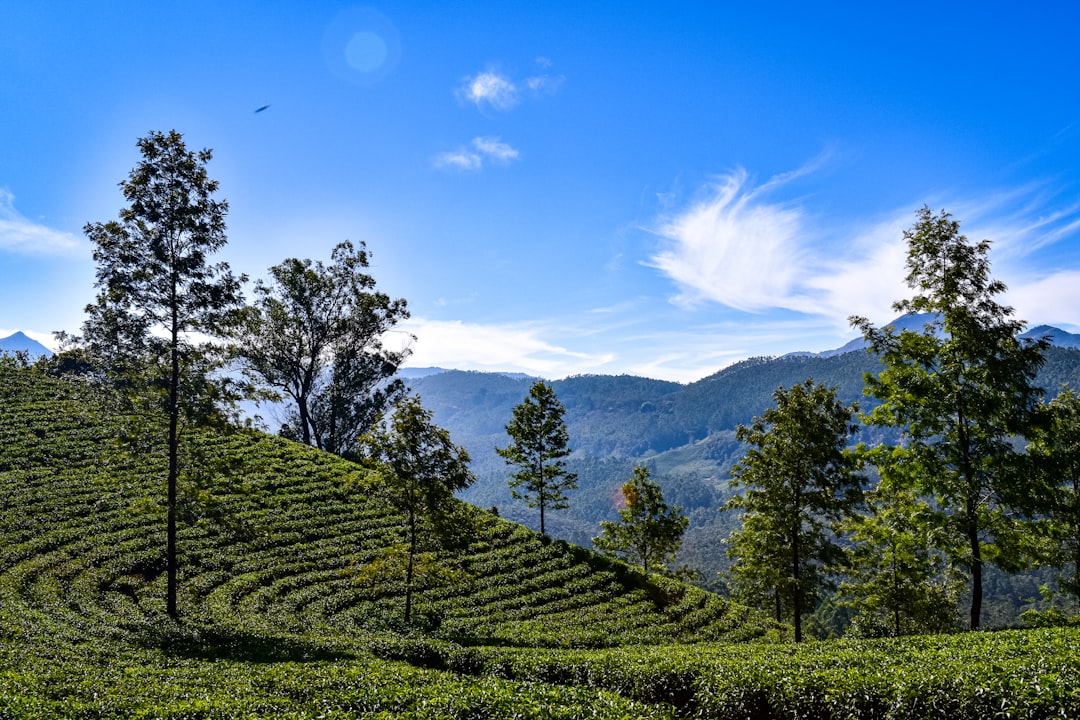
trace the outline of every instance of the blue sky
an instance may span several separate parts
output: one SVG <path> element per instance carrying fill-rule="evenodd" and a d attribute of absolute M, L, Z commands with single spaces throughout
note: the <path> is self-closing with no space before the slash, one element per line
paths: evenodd
<path fill-rule="evenodd" d="M 180 130 L 191 149 L 213 148 L 209 170 L 229 202 L 229 243 L 220 257 L 254 278 L 287 257 L 324 259 L 342 239 L 367 243 L 379 288 L 410 303 L 413 365 L 525 372 L 554 379 L 576 373 L 628 373 L 690 382 L 748 356 L 834 348 L 855 336 L 846 320 L 854 313 L 887 323 L 892 301 L 904 297 L 902 232 L 923 204 L 954 213 L 971 239 L 993 239 L 992 265 L 1020 319 L 1080 332 L 1080 6 L 1073 3 L 772 3 L 390 2 L 363 6 L 340 2 L 0 2 L 0 336 L 18 329 L 45 341 L 53 330 L 77 331 L 94 292 L 91 248 L 81 227 L 114 218 L 124 203 L 117 186 L 139 159 L 135 140 L 152 130 Z"/>

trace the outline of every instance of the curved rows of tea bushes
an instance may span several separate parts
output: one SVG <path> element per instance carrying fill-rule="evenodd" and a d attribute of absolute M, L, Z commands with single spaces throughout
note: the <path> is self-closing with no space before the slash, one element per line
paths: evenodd
<path fill-rule="evenodd" d="M 141 427 L 120 421 L 115 400 L 91 384 L 52 379 L 0 363 L 0 718 L 228 718 L 232 717 L 601 718 L 749 717 L 944 718 L 1080 716 L 1080 665 L 1076 630 L 1047 630 L 861 643 L 823 643 L 804 647 L 730 643 L 778 633 L 765 618 L 698 589 L 640 573 L 561 542 L 544 543 L 536 534 L 473 507 L 470 544 L 441 558 L 463 578 L 456 584 L 422 589 L 415 600 L 426 631 L 401 632 L 401 582 L 358 582 L 357 568 L 402 539 L 401 520 L 381 501 L 357 465 L 258 432 L 194 433 L 187 449 L 206 463 L 197 502 L 182 502 L 180 624 L 165 618 L 162 483 L 153 446 L 139 443 Z"/>

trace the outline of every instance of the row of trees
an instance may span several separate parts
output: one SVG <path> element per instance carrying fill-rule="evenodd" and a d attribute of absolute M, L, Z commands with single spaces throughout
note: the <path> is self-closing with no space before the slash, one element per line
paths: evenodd
<path fill-rule="evenodd" d="M 167 417 L 166 524 L 167 613 L 177 618 L 178 561 L 177 530 L 182 474 L 199 471 L 184 464 L 182 439 L 185 426 L 224 420 L 224 412 L 239 398 L 289 400 L 282 434 L 332 453 L 359 460 L 372 469 L 380 490 L 406 518 L 405 543 L 389 549 L 363 572 L 380 576 L 403 565 L 406 622 L 410 620 L 413 588 L 433 544 L 444 545 L 453 534 L 452 495 L 474 482 L 467 452 L 456 445 L 394 375 L 408 354 L 408 335 L 399 350 L 385 348 L 382 340 L 408 313 L 406 302 L 376 290 L 365 246 L 344 242 L 333 248 L 330 264 L 292 258 L 270 268 L 268 278 L 254 283 L 254 303 L 246 305 L 241 288 L 248 278 L 234 275 L 227 263 L 210 260 L 226 244 L 225 221 L 228 203 L 215 197 L 219 185 L 206 174 L 211 151 L 191 152 L 179 132 L 153 132 L 136 142 L 143 157 L 120 187 L 127 202 L 116 221 L 87 224 L 85 232 L 95 247 L 97 297 L 87 313 L 81 336 L 60 335 L 66 350 L 56 362 L 61 370 L 93 373 L 126 390 L 128 399 Z M 520 469 L 510 478 L 514 495 L 539 508 L 542 534 L 547 510 L 567 507 L 565 491 L 576 488 L 576 476 L 566 471 L 567 439 L 562 406 L 549 385 L 536 383 L 507 428 L 514 442 L 499 453 Z M 627 497 L 654 500 L 658 487 L 637 480 L 625 490 Z M 658 557 L 654 548 L 637 543 L 646 568 Z M 627 546 L 619 539 L 611 551 Z"/>
<path fill-rule="evenodd" d="M 246 306 L 242 290 L 247 277 L 234 275 L 227 263 L 211 260 L 225 246 L 227 202 L 216 197 L 218 185 L 205 171 L 211 151 L 190 152 L 179 132 L 153 132 L 136 142 L 143 158 L 119 186 L 127 203 L 115 221 L 87 224 L 84 231 L 94 246 L 97 297 L 88 307 L 81 336 L 59 335 L 65 350 L 55 363 L 60 370 L 94 374 L 126 390 L 128 399 L 155 412 L 164 411 L 168 428 L 165 442 L 167 613 L 176 618 L 178 570 L 177 531 L 184 428 L 223 420 L 236 401 L 245 397 L 289 399 L 292 405 L 283 433 L 339 455 L 359 457 L 362 436 L 386 410 L 404 397 L 404 385 L 391 377 L 408 354 L 408 336 L 399 351 L 383 347 L 383 337 L 408 315 L 406 302 L 376 291 L 365 246 L 343 242 L 333 249 L 330 265 L 292 258 L 269 269 L 269 280 L 255 283 L 255 302 Z M 381 467 L 398 468 L 391 449 L 379 456 Z M 455 488 L 466 481 L 456 472 L 444 480 Z M 415 417 L 417 408 L 404 402 L 402 412 Z"/>
<path fill-rule="evenodd" d="M 836 581 L 842 559 L 847 566 L 847 589 L 866 613 L 888 611 L 895 631 L 934 624 L 948 597 L 948 571 L 963 571 L 971 580 L 970 627 L 979 626 L 984 565 L 1014 570 L 1035 559 L 1060 565 L 1080 561 L 1080 428 L 1080 399 L 1068 392 L 1045 404 L 1033 382 L 1046 343 L 1017 341 L 1022 325 L 996 297 L 1006 288 L 989 273 L 989 242 L 969 243 L 950 216 L 923 209 L 907 238 L 907 282 L 917 294 L 894 307 L 930 317 L 924 332 L 898 332 L 851 318 L 886 366 L 881 375 L 866 377 L 867 392 L 877 403 L 863 421 L 903 429 L 902 444 L 848 450 L 857 407 L 840 405 L 831 391 L 810 381 L 774 395 L 778 405 L 737 433 L 751 447 L 733 472 L 734 484 L 746 490 L 727 506 L 743 512 L 743 525 L 730 540 L 735 590 L 793 617 L 797 638 L 817 592 Z M 77 349 L 58 361 L 103 374 L 144 402 L 156 402 L 167 418 L 166 456 L 168 613 L 177 616 L 177 516 L 183 428 L 221 418 L 221 407 L 251 391 L 292 400 L 286 434 L 340 455 L 362 459 L 376 469 L 409 521 L 405 574 L 410 591 L 419 544 L 417 517 L 438 520 L 438 505 L 471 482 L 467 458 L 393 376 L 409 349 L 385 349 L 382 338 L 409 314 L 404 301 L 376 291 L 366 248 L 345 242 L 334 248 L 330 265 L 291 258 L 270 269 L 268 280 L 255 283 L 255 303 L 245 306 L 242 290 L 246 278 L 210 258 L 225 245 L 226 202 L 215 198 L 218 185 L 205 173 L 210 151 L 190 152 L 177 132 L 151 134 L 137 142 L 143 158 L 120 187 L 128 203 L 115 222 L 88 224 L 84 230 L 95 246 L 97 298 L 88 308 L 82 338 L 64 338 Z M 513 442 L 497 452 L 517 468 L 510 479 L 513 495 L 540 509 L 540 531 L 545 534 L 546 511 L 565 507 L 577 478 L 567 470 L 568 443 L 562 407 L 549 385 L 536 382 L 506 428 Z M 649 571 L 669 563 L 687 525 L 678 508 L 669 508 L 642 467 L 622 489 L 625 506 L 617 523 L 605 523 L 596 544 L 600 550 L 632 559 Z M 867 493 L 864 466 L 875 468 L 878 482 Z M 229 366 L 243 370 L 247 385 L 220 370 Z M 1075 573 L 1063 586 L 1080 594 L 1080 576 Z M 377 421 L 393 406 L 395 415 L 380 426 Z"/>
<path fill-rule="evenodd" d="M 955 606 L 955 577 L 966 576 L 970 582 L 969 627 L 980 627 L 985 566 L 990 563 L 1010 573 L 1034 563 L 1073 568 L 1060 585 L 1080 600 L 1080 399 L 1069 391 L 1046 403 L 1034 380 L 1048 342 L 1017 340 L 1024 326 L 998 298 L 1006 286 L 990 277 L 989 242 L 970 243 L 950 215 L 923 208 L 906 236 L 908 283 L 915 297 L 893 304 L 897 312 L 925 314 L 928 320 L 922 332 L 877 328 L 864 318 L 851 318 L 885 366 L 879 375 L 866 375 L 866 393 L 876 403 L 861 421 L 902 431 L 899 444 L 849 447 L 859 408 L 838 403 L 833 390 L 812 382 L 775 392 L 776 406 L 737 433 L 751 447 L 733 472 L 735 486 L 745 489 L 725 507 L 742 511 L 742 527 L 729 540 L 734 590 L 743 598 L 774 607 L 777 617 L 791 616 L 797 640 L 802 638 L 802 620 L 820 593 L 841 579 L 846 602 L 861 611 L 863 623 L 892 634 L 939 629 L 950 624 Z M 877 471 L 872 487 L 861 471 Z"/>

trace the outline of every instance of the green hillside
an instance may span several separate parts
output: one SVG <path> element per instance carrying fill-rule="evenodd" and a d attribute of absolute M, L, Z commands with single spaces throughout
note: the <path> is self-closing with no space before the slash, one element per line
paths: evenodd
<path fill-rule="evenodd" d="M 354 570 L 401 536 L 401 520 L 378 499 L 378 489 L 358 466 L 283 439 L 252 432 L 190 432 L 184 455 L 201 471 L 188 474 L 182 510 L 180 623 L 169 620 L 164 609 L 162 489 L 152 420 L 125 420 L 116 399 L 93 384 L 53 379 L 0 362 L 0 718 L 503 718 L 982 717 L 993 711 L 1016 717 L 1074 716 L 1080 709 L 1080 659 L 1073 650 L 1080 634 L 1074 629 L 851 643 L 821 643 L 800 648 L 761 643 L 784 635 L 759 615 L 692 587 L 640 574 L 562 542 L 543 544 L 535 533 L 479 509 L 465 507 L 467 544 L 439 559 L 458 581 L 421 590 L 419 627 L 401 627 L 400 586 L 359 582 Z"/>
<path fill-rule="evenodd" d="M 859 401 L 864 410 L 872 405 L 862 394 L 864 373 L 880 371 L 880 362 L 862 350 L 829 356 L 792 355 L 776 358 L 754 358 L 736 363 L 701 380 L 686 385 L 630 376 L 583 375 L 550 383 L 566 409 L 565 419 L 573 452 L 568 468 L 579 477 L 579 489 L 571 494 L 569 509 L 550 514 L 546 520 L 553 535 L 587 547 L 600 531 L 600 521 L 617 519 L 614 498 L 619 487 L 628 480 L 636 463 L 648 465 L 670 504 L 682 506 L 691 522 L 677 561 L 700 571 L 703 584 L 718 588 L 717 574 L 728 567 L 721 543 L 734 527 L 735 515 L 716 512 L 729 497 L 728 472 L 746 450 L 734 437 L 737 424 L 748 424 L 773 404 L 772 393 L 779 387 L 791 387 L 810 378 L 836 388 L 838 397 L 845 403 Z M 449 371 L 407 381 L 432 411 L 436 422 L 450 431 L 455 440 L 469 450 L 478 482 L 460 496 L 481 507 L 497 506 L 503 516 L 535 528 L 537 513 L 512 499 L 507 484 L 507 465 L 493 450 L 508 443 L 505 427 L 515 407 L 528 393 L 531 380 L 492 373 Z M 1080 349 L 1049 347 L 1035 383 L 1055 395 L 1063 385 L 1080 389 Z M 896 438 L 881 428 L 861 427 L 855 441 L 871 444 Z M 1011 597 L 1005 604 L 1015 620 L 1016 599 Z"/>
<path fill-rule="evenodd" d="M 361 583 L 355 571 L 384 548 L 402 540 L 402 520 L 382 501 L 363 469 L 338 458 L 283 439 L 256 432 L 192 433 L 185 452 L 203 466 L 187 483 L 180 540 L 182 628 L 164 620 L 164 495 L 155 445 L 139 440 L 148 429 L 119 419 L 116 399 L 91 383 L 50 379 L 34 371 L 4 367 L 0 369 L 0 598 L 7 633 L 5 647 L 21 635 L 80 647 L 119 640 L 132 651 L 148 644 L 192 644 L 210 655 L 236 648 L 280 659 L 362 657 L 394 645 L 385 635 L 399 629 L 402 588 L 393 582 Z M 567 648 L 696 640 L 743 639 L 762 635 L 769 625 L 756 614 L 700 590 L 640 574 L 562 542 L 546 544 L 534 532 L 484 511 L 465 507 L 467 545 L 440 560 L 459 577 L 456 582 L 421 591 L 419 609 L 430 639 L 456 646 L 485 644 Z"/>

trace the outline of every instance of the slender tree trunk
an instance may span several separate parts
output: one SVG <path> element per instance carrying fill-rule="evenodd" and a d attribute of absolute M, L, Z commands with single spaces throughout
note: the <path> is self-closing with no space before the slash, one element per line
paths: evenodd
<path fill-rule="evenodd" d="M 310 424 L 310 415 L 308 409 L 308 397 L 305 395 L 299 397 L 297 402 L 301 429 L 301 438 L 304 444 L 312 445 L 311 441 L 312 437 Z"/>
<path fill-rule="evenodd" d="M 795 642 L 801 642 L 802 638 L 802 619 L 803 603 L 801 577 L 801 571 L 799 553 L 800 549 L 797 534 L 793 543 L 793 564 L 792 568 L 793 588 L 793 614 Z"/>
<path fill-rule="evenodd" d="M 174 290 L 170 349 L 171 365 L 168 406 L 169 422 L 168 451 L 167 501 L 167 614 L 174 619 L 178 618 L 177 598 L 178 586 L 177 530 L 177 491 L 178 469 L 179 419 L 178 399 L 180 370 L 179 365 L 179 324 L 177 316 L 177 307 Z"/>
<path fill-rule="evenodd" d="M 414 568 L 414 560 L 416 545 L 416 522 L 415 513 L 410 510 L 408 523 L 409 525 L 409 548 L 406 573 L 405 612 L 404 619 L 407 626 L 411 621 L 411 614 Z"/>
<path fill-rule="evenodd" d="M 894 637 L 900 637 L 901 631 L 901 615 L 900 604 L 899 581 L 896 556 L 898 551 L 895 541 L 892 545 L 892 560 L 891 564 L 892 574 L 892 596 L 894 620 Z"/>
<path fill-rule="evenodd" d="M 968 521 L 968 538 L 972 555 L 971 566 L 971 586 L 972 596 L 969 620 L 971 631 L 980 628 L 982 602 L 983 598 L 983 566 L 977 519 L 970 517 Z"/>
<path fill-rule="evenodd" d="M 545 522 L 546 489 L 544 480 L 543 471 L 542 449 L 540 450 L 541 457 L 538 460 L 538 466 L 537 470 L 538 476 L 537 484 L 538 490 L 537 494 L 540 513 L 540 530 L 542 537 L 546 537 Z"/>

